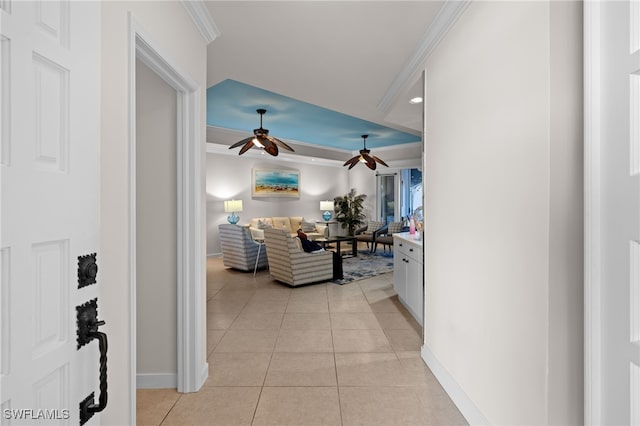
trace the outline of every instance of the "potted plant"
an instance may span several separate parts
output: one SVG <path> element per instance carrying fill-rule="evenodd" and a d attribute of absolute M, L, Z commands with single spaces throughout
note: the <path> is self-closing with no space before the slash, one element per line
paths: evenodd
<path fill-rule="evenodd" d="M 335 219 L 340 223 L 342 228 L 347 228 L 349 236 L 353 236 L 356 228 L 363 223 L 365 219 L 363 202 L 367 195 L 363 194 L 356 195 L 356 191 L 352 188 L 349 193 L 343 196 L 339 196 L 334 198 Z"/>

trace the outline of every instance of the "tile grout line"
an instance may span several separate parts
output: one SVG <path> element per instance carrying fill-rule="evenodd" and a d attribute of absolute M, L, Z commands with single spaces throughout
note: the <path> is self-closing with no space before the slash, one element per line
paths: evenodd
<path fill-rule="evenodd" d="M 176 398 L 176 399 L 170 408 L 167 412 L 163 417 L 158 426 L 162 426 L 163 422 L 164 423 L 171 412 L 177 404 L 180 399 L 182 398 L 183 394 L 179 394 L 178 398 Z"/>
<path fill-rule="evenodd" d="M 253 426 L 262 395 L 266 384 L 266 381 L 276 348 L 277 344 L 284 321 L 284 318 L 286 314 L 286 310 L 291 299 L 292 292 L 289 292 L 286 305 L 280 321 L 280 325 L 278 331 L 271 353 L 267 367 L 265 373 L 256 404 L 252 417 L 251 422 Z"/>
<path fill-rule="evenodd" d="M 338 401 L 338 406 L 341 426 L 344 426 L 344 422 L 343 415 L 341 395 L 340 388 L 340 384 L 338 374 L 338 368 L 336 356 L 336 351 L 334 333 L 333 325 L 332 312 L 329 306 L 328 306 L 329 313 L 329 317 L 330 329 L 332 338 L 333 354 L 335 372 L 336 382 L 336 386 Z M 328 290 L 327 292 L 327 301 L 328 305 L 329 305 L 329 301 Z"/>

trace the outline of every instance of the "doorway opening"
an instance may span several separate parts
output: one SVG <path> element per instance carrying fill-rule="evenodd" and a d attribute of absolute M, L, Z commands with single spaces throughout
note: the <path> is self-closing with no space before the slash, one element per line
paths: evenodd
<path fill-rule="evenodd" d="M 179 392 L 194 392 L 200 389 L 208 376 L 208 366 L 206 361 L 205 282 L 205 245 L 202 170 L 202 160 L 204 153 L 204 145 L 201 139 L 201 90 L 189 75 L 181 72 L 170 57 L 152 43 L 151 39 L 132 16 L 130 20 L 129 59 L 129 149 L 130 167 L 129 172 L 130 210 L 129 215 L 130 233 L 129 249 L 130 257 L 130 338 L 131 354 L 130 393 L 132 398 L 131 421 L 135 424 L 135 399 L 137 384 L 137 323 L 137 274 L 136 239 L 138 222 L 136 208 L 137 191 L 136 132 L 136 59 L 140 61 L 176 91 L 176 227 L 176 355 L 177 369 L 175 381 Z"/>
<path fill-rule="evenodd" d="M 422 173 L 420 169 L 416 168 L 400 169 L 397 173 L 381 174 L 376 175 L 377 183 L 377 198 L 378 202 L 377 211 L 378 220 L 382 221 L 387 224 L 396 221 L 408 221 L 409 217 L 415 214 L 421 215 L 419 219 L 421 221 L 423 196 Z"/>
<path fill-rule="evenodd" d="M 137 375 L 137 388 L 177 388 L 177 219 L 177 169 L 176 146 L 177 124 L 177 92 L 141 61 L 136 60 L 136 279 L 137 339 L 136 343 L 137 353 L 136 367 Z"/>

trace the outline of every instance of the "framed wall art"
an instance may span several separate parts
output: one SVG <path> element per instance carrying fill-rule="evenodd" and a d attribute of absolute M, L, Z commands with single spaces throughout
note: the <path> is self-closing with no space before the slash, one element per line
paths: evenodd
<path fill-rule="evenodd" d="M 285 169 L 264 169 L 254 168 L 252 171 L 252 197 L 256 198 L 261 197 L 276 197 L 299 198 L 300 173 L 299 170 Z"/>

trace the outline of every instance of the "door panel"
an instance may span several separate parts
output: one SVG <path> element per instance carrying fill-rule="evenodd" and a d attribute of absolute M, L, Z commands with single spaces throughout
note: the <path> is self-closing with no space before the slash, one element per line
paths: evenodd
<path fill-rule="evenodd" d="M 601 88 L 602 110 L 601 154 L 602 162 L 602 306 L 602 423 L 640 425 L 640 135 L 639 83 L 637 79 L 640 72 L 640 55 L 637 38 L 632 35 L 637 32 L 638 19 L 633 19 L 633 12 L 637 15 L 638 1 L 601 2 L 601 62 L 602 84 Z"/>
<path fill-rule="evenodd" d="M 0 405 L 11 412 L 2 412 L 2 424 L 79 424 L 79 402 L 94 390 L 97 394 L 98 362 L 96 343 L 77 350 L 75 306 L 98 296 L 98 284 L 78 289 L 78 256 L 96 252 L 98 245 L 99 56 L 99 3 L 60 1 L 17 2 L 4 0 L 0 4 L 0 58 L 0 128 L 1 200 L 0 285 L 1 350 Z M 99 417 L 95 415 L 89 424 L 99 424 Z"/>

